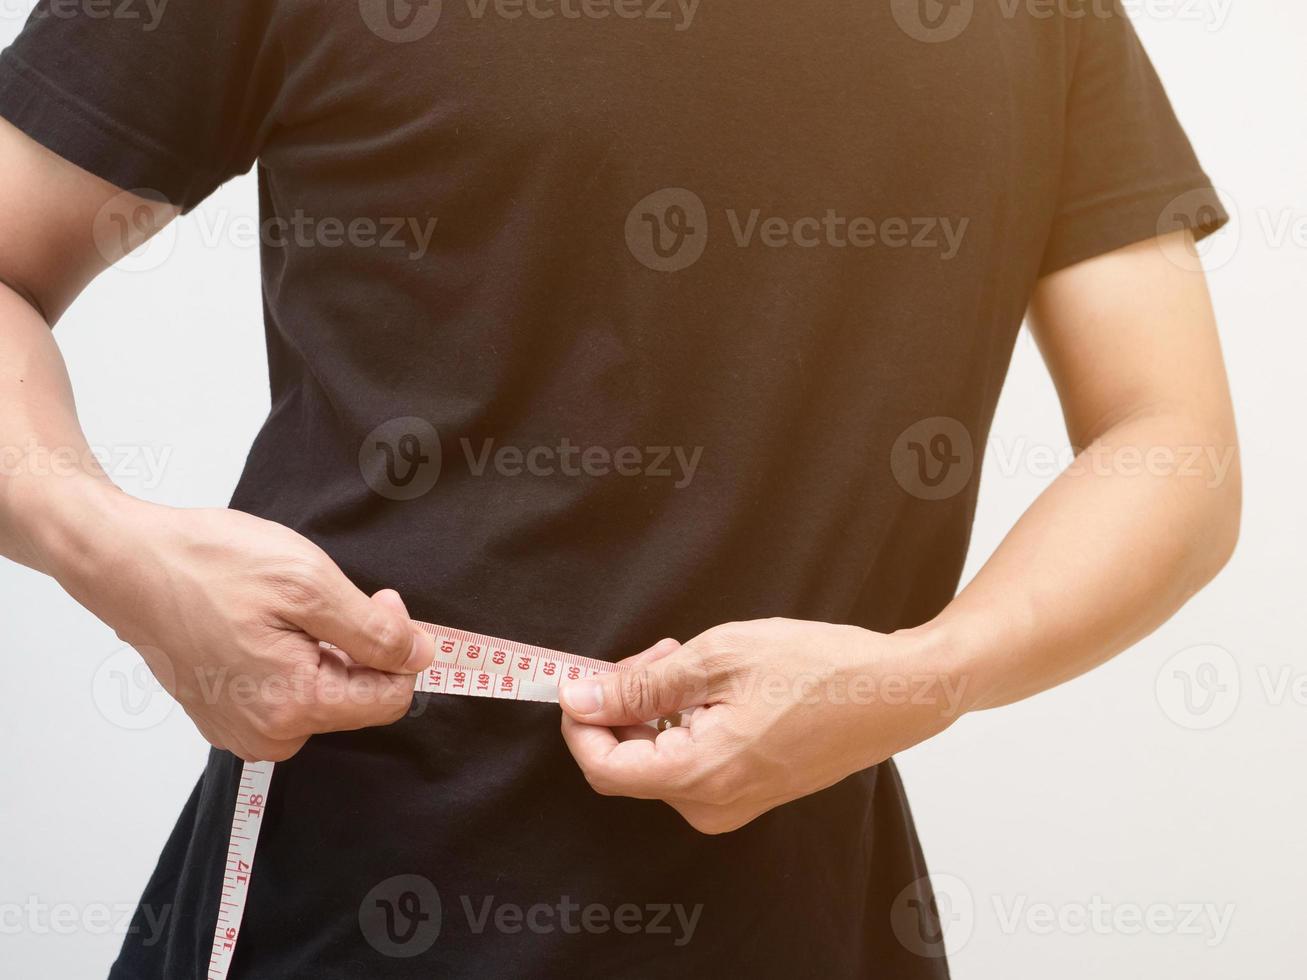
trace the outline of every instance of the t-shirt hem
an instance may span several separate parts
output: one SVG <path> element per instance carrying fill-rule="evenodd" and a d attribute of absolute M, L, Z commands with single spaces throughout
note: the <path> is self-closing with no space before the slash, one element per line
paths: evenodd
<path fill-rule="evenodd" d="M 144 974 L 138 973 L 123 967 L 120 962 L 115 962 L 109 971 L 106 980 L 153 980 L 153 978 L 148 977 Z"/>
<path fill-rule="evenodd" d="M 207 194 L 204 168 L 198 168 L 176 152 L 125 127 L 71 95 L 23 61 L 13 50 L 0 53 L 0 115 L 35 141 L 74 165 L 122 189 L 150 197 L 161 197 L 185 211 L 191 211 Z"/>
<path fill-rule="evenodd" d="M 1041 277 L 1107 253 L 1179 230 L 1190 230 L 1199 242 L 1228 224 L 1229 216 L 1206 175 L 1197 172 L 1186 177 L 1142 190 L 1136 189 L 1112 195 L 1064 212 L 1057 217 L 1050 238 L 1058 243 L 1046 252 L 1040 271 Z"/>

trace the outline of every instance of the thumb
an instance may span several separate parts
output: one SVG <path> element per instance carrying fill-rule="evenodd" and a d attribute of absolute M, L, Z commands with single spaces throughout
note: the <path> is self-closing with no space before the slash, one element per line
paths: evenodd
<path fill-rule="evenodd" d="M 435 639 L 415 626 L 404 602 L 399 593 L 393 589 L 384 589 L 374 594 L 371 599 L 373 604 L 388 610 L 408 628 L 411 634 L 411 645 L 408 649 L 408 656 L 399 668 L 400 672 L 421 672 L 431 665 L 435 655 Z M 401 642 L 398 647 L 403 650 L 404 646 Z M 376 668 L 381 664 L 374 664 Z"/>
<path fill-rule="evenodd" d="M 342 573 L 337 572 L 323 588 L 323 600 L 304 611 L 299 624 L 313 637 L 331 644 L 343 651 L 356 664 L 392 673 L 417 673 L 429 666 L 435 654 L 431 640 L 414 627 L 398 594 L 391 590 L 383 590 L 370 598 L 351 584 Z"/>
<path fill-rule="evenodd" d="M 706 673 L 695 654 L 682 647 L 647 660 L 639 658 L 632 667 L 562 684 L 560 691 L 560 703 L 566 713 L 581 723 L 613 727 L 643 724 L 703 703 L 707 686 Z"/>

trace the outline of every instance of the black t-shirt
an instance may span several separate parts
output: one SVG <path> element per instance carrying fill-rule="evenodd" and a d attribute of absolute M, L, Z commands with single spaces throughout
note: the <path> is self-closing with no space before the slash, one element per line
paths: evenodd
<path fill-rule="evenodd" d="M 925 622 L 953 596 L 969 537 L 984 442 L 1027 301 L 1039 275 L 1181 226 L 1209 233 L 1224 217 L 1127 19 L 1109 6 L 875 1 L 813 5 L 784 0 L 444 0 L 174 0 L 166 6 L 46 2 L 0 62 L 0 113 L 58 154 L 126 189 L 157 192 L 190 209 L 222 182 L 258 163 L 272 412 L 253 446 L 232 506 L 287 524 L 323 546 L 363 590 L 396 586 L 418 618 L 608 659 L 729 621 L 781 615 L 891 630 Z M 732 835 L 700 836 L 664 804 L 596 796 L 562 746 L 556 707 L 421 695 L 410 717 L 390 728 L 318 738 L 277 770 L 233 977 L 798 976 L 905 978 L 945 976 L 928 911 L 930 891 L 902 788 L 890 763 L 777 809 Z M 119 978 L 202 977 L 207 963 L 239 761 L 215 751 L 143 897 L 150 910 L 171 909 L 163 936 L 130 935 L 112 975 Z M 360 908 L 400 884 L 439 910 L 440 931 L 397 948 L 360 927 Z M 570 907 L 640 908 L 636 929 L 584 925 Z M 552 909 L 516 930 L 495 926 L 503 905 Z M 653 905 L 699 911 L 689 940 L 674 911 L 652 929 Z"/>

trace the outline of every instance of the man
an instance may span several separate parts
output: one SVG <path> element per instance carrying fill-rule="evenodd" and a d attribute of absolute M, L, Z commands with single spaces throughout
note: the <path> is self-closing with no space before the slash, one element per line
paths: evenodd
<path fill-rule="evenodd" d="M 1157 627 L 1219 570 L 1236 540 L 1240 493 L 1232 416 L 1210 303 L 1191 245 L 1226 219 L 1123 12 L 1105 3 L 1054 14 L 1017 5 L 874 2 L 823 7 L 758 0 L 696 6 L 175 0 L 149 22 L 45 2 L 0 62 L 0 445 L 85 448 L 67 378 L 49 329 L 97 272 L 257 161 L 272 406 L 228 511 L 179 511 L 127 498 L 98 473 L 58 478 L 11 466 L 0 500 L 0 551 L 53 577 L 136 648 L 215 748 L 142 900 L 174 910 L 160 944 L 127 939 L 114 978 L 202 976 L 207 964 L 240 759 L 279 761 L 233 976 L 945 976 L 925 867 L 891 755 L 943 730 L 960 715 L 1030 696 L 1098 665 Z M 987 432 L 1018 329 L 1026 312 L 1058 388 L 1079 460 L 1034 503 L 974 581 L 957 595 Z M 434 652 L 408 616 L 610 660 L 643 650 L 624 673 L 565 686 L 563 725 L 552 707 L 410 693 Z M 414 927 L 380 939 L 360 927 L 360 907 L 380 900 Z M 503 907 L 555 910 L 513 930 L 493 915 Z M 685 726 L 655 736 L 639 723 L 686 710 Z M 235 697 L 229 679 L 251 680 L 259 697 Z"/>

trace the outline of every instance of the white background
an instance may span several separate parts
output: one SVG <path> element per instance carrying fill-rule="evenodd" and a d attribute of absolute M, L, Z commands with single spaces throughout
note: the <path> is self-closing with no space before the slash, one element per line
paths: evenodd
<path fill-rule="evenodd" d="M 1158 633 L 1091 676 L 1017 706 L 969 719 L 900 759 L 941 900 L 956 978 L 1298 978 L 1304 958 L 1307 701 L 1303 419 L 1307 377 L 1303 303 L 1307 272 L 1306 7 L 1269 0 L 1160 0 L 1134 4 L 1135 19 L 1201 157 L 1239 217 L 1207 255 L 1242 431 L 1248 505 L 1239 553 L 1219 579 Z M 204 747 L 180 710 L 134 718 L 158 724 L 133 732 L 116 703 L 111 670 L 130 664 L 114 636 L 48 581 L 11 565 L 0 565 L 3 673 L 0 686 L 0 972 L 7 976 L 102 977 L 121 940 L 121 919 L 136 899 L 203 761 Z M 246 239 L 256 207 L 254 182 L 248 177 L 228 186 L 178 228 L 172 255 L 155 272 L 112 271 L 96 284 L 58 328 L 91 444 L 116 449 L 119 484 L 138 495 L 179 506 L 224 506 L 267 405 L 256 250 Z M 993 432 L 968 577 L 1050 478 L 1037 448 L 1066 446 L 1053 391 L 1030 340 L 1023 334 Z M 30 0 L 0 0 L 0 44 L 15 36 Z M 1186 707 L 1180 674 L 1188 672 L 1199 700 Z M 164 462 L 161 480 L 148 476 L 145 452 Z"/>

